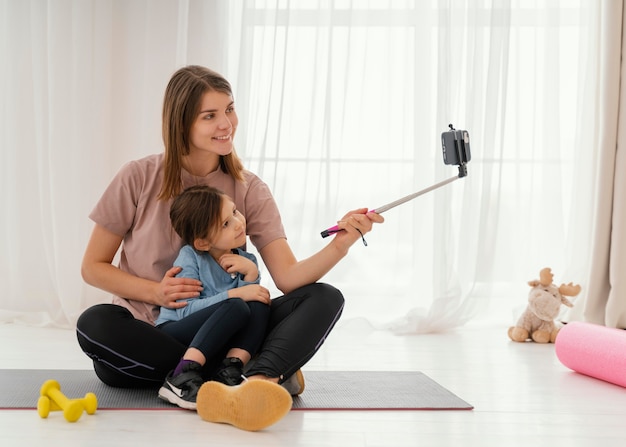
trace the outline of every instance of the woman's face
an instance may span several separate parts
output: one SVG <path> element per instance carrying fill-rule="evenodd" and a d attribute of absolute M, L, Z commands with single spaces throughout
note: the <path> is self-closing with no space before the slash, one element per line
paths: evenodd
<path fill-rule="evenodd" d="M 238 122 L 238 118 L 234 108 L 234 101 L 232 97 L 225 93 L 214 91 L 208 91 L 203 96 L 201 101 L 200 110 L 190 130 L 190 153 L 199 152 L 208 152 L 220 155 L 227 155 L 231 153 L 233 149 L 233 141 Z"/>

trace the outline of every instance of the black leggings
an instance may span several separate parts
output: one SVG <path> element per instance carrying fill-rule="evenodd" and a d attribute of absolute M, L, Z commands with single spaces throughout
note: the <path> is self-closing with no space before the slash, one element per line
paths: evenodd
<path fill-rule="evenodd" d="M 265 336 L 271 307 L 258 301 L 247 302 L 239 298 L 230 298 L 196 311 L 177 321 L 168 321 L 158 326 L 159 329 L 171 335 L 185 345 L 198 349 L 205 357 L 207 361 L 207 370 L 213 370 L 212 360 L 220 362 L 228 350 L 232 348 L 241 348 L 251 355 L 255 355 Z"/>
<path fill-rule="evenodd" d="M 77 336 L 80 347 L 93 360 L 95 372 L 104 383 L 117 387 L 155 387 L 162 384 L 168 372 L 174 368 L 188 347 L 166 332 L 135 318 L 126 308 L 111 304 L 100 304 L 88 308 L 79 318 L 77 324 Z M 319 349 L 339 318 L 343 309 L 344 299 L 340 291 L 328 284 L 316 283 L 299 288 L 288 294 L 272 300 L 266 337 L 250 370 L 247 375 L 263 374 L 269 377 L 279 378 L 281 383 L 304 365 Z"/>

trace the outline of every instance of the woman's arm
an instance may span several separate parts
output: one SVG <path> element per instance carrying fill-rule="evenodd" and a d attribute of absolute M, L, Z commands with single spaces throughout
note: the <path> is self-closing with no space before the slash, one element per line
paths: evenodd
<path fill-rule="evenodd" d="M 371 230 L 373 222 L 380 223 L 384 221 L 383 217 L 375 213 L 368 213 L 366 208 L 348 212 L 338 223 L 339 228 L 345 230 L 336 233 L 331 242 L 318 252 L 306 259 L 298 261 L 292 251 L 289 245 L 285 239 L 278 239 L 271 242 L 262 248 L 259 252 L 276 285 L 283 293 L 287 293 L 301 286 L 315 282 L 322 278 L 328 272 L 347 254 L 350 247 L 365 234 Z"/>
<path fill-rule="evenodd" d="M 157 282 L 138 277 L 123 271 L 111 264 L 120 246 L 123 238 L 113 233 L 97 223 L 94 227 L 84 255 L 81 267 L 81 273 L 84 280 L 91 285 L 121 297 L 171 308 L 177 308 L 184 307 L 187 303 L 175 301 L 184 298 L 194 298 L 198 296 L 201 289 L 201 283 L 197 280 L 186 278 L 176 278 L 175 275 L 181 270 L 177 266 L 167 271 L 161 282 Z"/>

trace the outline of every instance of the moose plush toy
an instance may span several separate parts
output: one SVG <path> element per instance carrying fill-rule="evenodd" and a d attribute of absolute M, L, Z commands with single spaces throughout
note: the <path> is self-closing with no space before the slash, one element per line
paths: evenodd
<path fill-rule="evenodd" d="M 545 268 L 540 271 L 540 279 L 527 282 L 531 287 L 528 298 L 528 306 L 518 320 L 516 326 L 510 327 L 508 333 L 510 339 L 517 342 L 534 341 L 538 343 L 554 343 L 559 329 L 555 325 L 554 320 L 558 315 L 561 304 L 572 308 L 574 304 L 565 297 L 577 296 L 581 289 L 580 285 L 563 284 L 558 287 L 552 283 L 553 275 L 550 268 Z"/>

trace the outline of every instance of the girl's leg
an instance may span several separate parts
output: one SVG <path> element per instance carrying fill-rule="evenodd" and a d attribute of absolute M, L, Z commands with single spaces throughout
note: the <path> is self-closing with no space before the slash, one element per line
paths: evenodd
<path fill-rule="evenodd" d="M 222 362 L 219 369 L 215 374 L 215 379 L 223 383 L 231 386 L 240 384 L 243 379 L 243 370 L 245 366 L 261 345 L 265 336 L 270 312 L 269 306 L 260 302 L 246 302 L 250 312 L 250 318 L 248 324 L 244 327 L 234 336 L 229 344 L 230 348 L 226 354 L 226 358 Z"/>
<path fill-rule="evenodd" d="M 244 300 L 234 298 L 226 300 L 194 312 L 181 320 L 168 322 L 158 326 L 162 331 L 170 334 L 184 343 L 188 343 L 189 347 L 176 367 L 167 377 L 159 391 L 159 397 L 183 408 L 195 410 L 197 406 L 197 394 L 204 382 L 212 377 L 215 366 L 215 361 L 223 359 L 223 350 L 234 334 L 247 324 L 250 312 Z"/>
<path fill-rule="evenodd" d="M 257 301 L 247 302 L 250 313 L 250 317 L 247 325 L 243 328 L 235 335 L 230 344 L 231 348 L 227 356 L 232 357 L 233 350 L 238 349 L 247 352 L 249 356 L 254 356 L 263 342 L 266 334 L 270 313 L 270 307 L 266 304 Z M 248 361 L 243 359 L 245 364 Z"/>
<path fill-rule="evenodd" d="M 292 375 L 304 365 L 319 349 L 339 318 L 343 309 L 344 299 L 340 291 L 329 285 L 321 283 L 315 283 L 300 288 L 284 296 L 274 299 L 270 307 L 270 318 L 268 326 L 268 333 L 254 362 L 246 372 L 247 376 L 263 375 L 269 378 L 278 378 L 280 384 Z"/>
<path fill-rule="evenodd" d="M 142 321 L 135 319 L 126 308 L 112 304 L 99 304 L 86 309 L 77 321 L 77 337 L 80 347 L 93 361 L 95 371 L 100 380 L 108 385 L 115 387 L 157 387 L 163 382 L 167 374 L 178 361 L 187 347 L 171 336 Z"/>
<path fill-rule="evenodd" d="M 169 334 L 192 349 L 198 350 L 205 359 L 197 363 L 205 365 L 205 377 L 211 377 L 223 358 L 233 336 L 248 324 L 250 317 L 249 308 L 243 300 L 236 298 L 232 298 L 197 311 L 178 321 L 166 323 L 158 327 L 164 332 Z"/>

